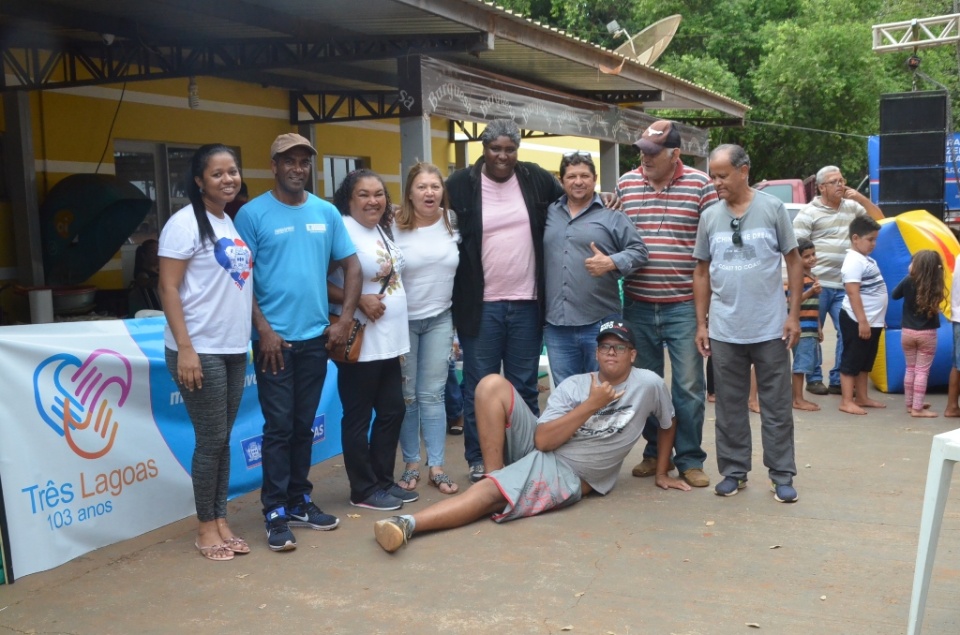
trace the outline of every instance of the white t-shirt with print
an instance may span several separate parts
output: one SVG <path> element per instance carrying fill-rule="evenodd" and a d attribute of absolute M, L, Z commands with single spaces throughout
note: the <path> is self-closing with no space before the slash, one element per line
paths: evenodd
<path fill-rule="evenodd" d="M 160 257 L 188 261 L 179 290 L 188 335 L 196 352 L 206 354 L 247 353 L 252 326 L 253 270 L 252 253 L 236 230 L 230 217 L 225 215 L 222 219 L 206 212 L 217 239 L 216 246 L 207 241 L 201 242 L 199 228 L 191 205 L 175 213 L 166 223 L 160 235 L 158 252 Z M 164 333 L 165 346 L 173 350 L 178 348 L 168 324 Z"/>
<path fill-rule="evenodd" d="M 378 228 L 368 229 L 348 215 L 343 217 L 346 229 L 355 247 L 362 271 L 362 285 L 361 294 L 378 294 L 386 277 L 390 275 L 390 282 L 383 292 L 384 296 L 381 301 L 385 306 L 384 315 L 372 323 L 358 308 L 354 316 L 366 325 L 359 362 L 389 359 L 410 352 L 406 296 L 401 275 L 404 268 L 404 260 L 398 247 L 389 238 L 385 241 L 386 235 Z M 343 288 L 343 271 L 339 268 L 329 276 L 332 283 Z M 342 306 L 331 304 L 331 313 L 341 314 Z"/>
<path fill-rule="evenodd" d="M 878 265 L 875 260 L 852 249 L 848 249 L 847 254 L 843 262 L 841 269 L 842 280 L 844 285 L 850 282 L 856 282 L 860 284 L 860 295 L 867 320 L 871 327 L 885 327 L 885 317 L 888 301 L 887 287 L 883 279 Z M 858 321 L 853 311 L 849 295 L 845 295 L 842 302 L 842 308 L 852 320 Z"/>

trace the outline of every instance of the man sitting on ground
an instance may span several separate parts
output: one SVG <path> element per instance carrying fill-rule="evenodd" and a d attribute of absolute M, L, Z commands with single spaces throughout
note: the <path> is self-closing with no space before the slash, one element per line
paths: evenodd
<path fill-rule="evenodd" d="M 597 354 L 599 372 L 571 376 L 553 390 L 544 413 L 538 421 L 509 382 L 499 375 L 488 375 L 478 383 L 475 402 L 479 437 L 487 475 L 462 495 L 436 503 L 413 515 L 395 516 L 375 523 L 375 537 L 382 548 L 391 553 L 402 547 L 414 533 L 460 527 L 489 514 L 498 523 L 573 504 L 592 491 L 605 495 L 614 487 L 622 462 L 641 436 L 647 417 L 653 416 L 661 423 L 658 432 L 658 462 L 655 482 L 660 488 L 691 489 L 685 481 L 667 476 L 675 434 L 672 403 L 663 380 L 653 372 L 632 367 L 636 355 L 634 335 L 624 323 L 611 321 L 600 325 Z"/>

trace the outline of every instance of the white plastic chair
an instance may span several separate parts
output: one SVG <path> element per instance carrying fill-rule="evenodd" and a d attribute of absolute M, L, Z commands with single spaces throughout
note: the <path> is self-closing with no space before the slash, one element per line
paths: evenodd
<path fill-rule="evenodd" d="M 549 388 L 551 391 L 555 387 L 547 353 L 546 347 L 544 346 L 541 351 L 541 355 L 539 360 L 538 379 L 546 376 Z"/>
<path fill-rule="evenodd" d="M 927 594 L 945 507 L 949 492 L 954 464 L 960 461 L 960 429 L 933 436 L 921 521 L 917 557 L 908 625 L 908 635 L 918 635 L 921 629 Z"/>

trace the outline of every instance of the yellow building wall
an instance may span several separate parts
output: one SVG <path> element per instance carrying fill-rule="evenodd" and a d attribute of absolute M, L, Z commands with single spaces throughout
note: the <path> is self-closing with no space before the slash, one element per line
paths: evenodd
<path fill-rule="evenodd" d="M 559 166 L 564 153 L 575 151 L 590 152 L 597 170 L 597 182 L 600 182 L 601 170 L 600 165 L 599 142 L 595 139 L 566 136 L 562 137 L 548 137 L 523 139 L 520 144 L 518 154 L 518 160 L 536 163 L 541 167 L 559 176 Z M 479 141 L 468 143 L 468 155 L 471 164 L 479 158 L 482 153 L 482 144 Z"/>
<path fill-rule="evenodd" d="M 186 78 L 55 90 L 34 92 L 30 96 L 39 204 L 55 184 L 72 173 L 95 173 L 102 158 L 99 172 L 114 174 L 113 155 L 116 140 L 194 145 L 217 142 L 240 148 L 244 180 L 252 197 L 273 188 L 269 148 L 276 135 L 298 130 L 289 123 L 289 91 L 211 77 L 197 77 L 200 108 L 189 109 Z M 400 172 L 400 140 L 398 119 L 321 124 L 315 127 L 315 145 L 319 154 L 316 169 L 317 195 L 330 199 L 332 192 L 324 192 L 322 169 L 323 155 L 362 157 L 366 165 L 382 175 L 394 200 L 399 203 L 403 178 Z M 9 202 L 0 201 L 0 284 L 16 278 L 16 256 L 12 212 Z M 432 120 L 432 154 L 443 173 L 447 173 L 449 150 L 446 121 L 438 118 Z M 87 282 L 100 288 L 117 290 L 123 287 L 119 254 Z M 0 127 L 4 121 L 0 104 Z M 6 306 L 5 293 L 0 300 Z"/>

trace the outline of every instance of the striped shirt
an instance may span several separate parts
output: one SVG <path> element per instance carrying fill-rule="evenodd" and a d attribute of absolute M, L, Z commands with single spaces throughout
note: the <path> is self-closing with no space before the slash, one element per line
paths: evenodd
<path fill-rule="evenodd" d="M 801 337 L 819 337 L 819 295 L 814 294 L 805 299 L 801 299 L 800 314 L 800 318 Z M 816 276 L 805 271 L 803 281 L 803 292 L 806 293 L 815 284 L 817 280 Z M 784 284 L 786 296 L 789 297 L 788 285 Z"/>
<path fill-rule="evenodd" d="M 820 197 L 815 197 L 813 201 L 801 210 L 793 221 L 794 229 L 797 240 L 807 239 L 815 244 L 817 255 L 817 262 L 812 271 L 820 280 L 822 287 L 838 289 L 843 289 L 841 269 L 847 250 L 850 246 L 849 233 L 849 225 L 856 216 L 867 215 L 866 209 L 855 201 L 843 198 L 838 209 L 831 208 L 823 204 Z"/>
<path fill-rule="evenodd" d="M 625 212 L 636 227 L 648 249 L 649 262 L 624 279 L 624 294 L 634 300 L 659 303 L 673 303 L 693 300 L 692 278 L 696 263 L 693 254 L 700 214 L 719 199 L 710 179 L 705 173 L 679 163 L 670 184 L 658 193 L 644 176 L 642 166 L 621 176 L 616 188 Z"/>

